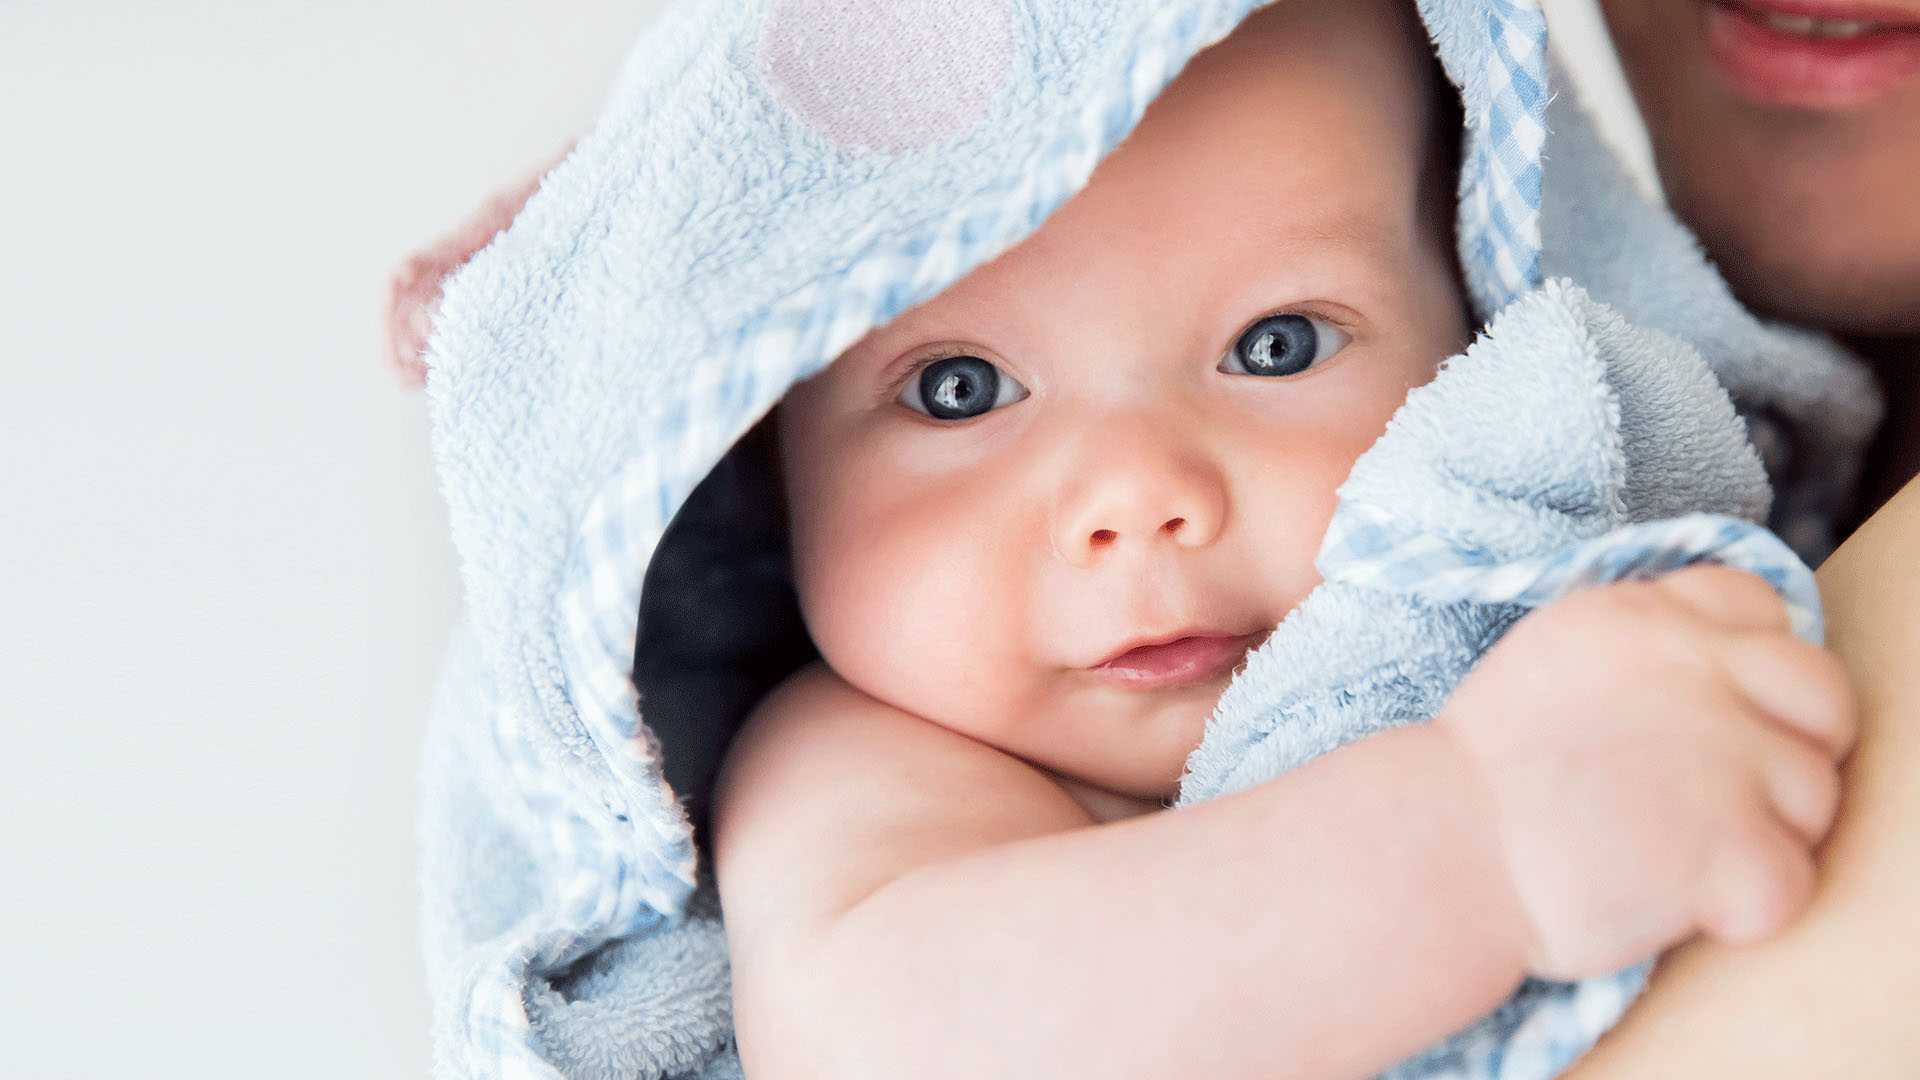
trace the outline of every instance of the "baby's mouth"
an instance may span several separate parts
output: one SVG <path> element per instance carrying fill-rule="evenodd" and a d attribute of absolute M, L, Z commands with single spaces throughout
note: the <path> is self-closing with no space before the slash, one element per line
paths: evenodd
<path fill-rule="evenodd" d="M 1126 648 L 1087 670 L 1116 686 L 1128 689 L 1156 689 L 1186 686 L 1213 680 L 1236 666 L 1272 632 L 1267 630 L 1247 634 L 1233 635 L 1207 630 L 1195 630 Z"/>

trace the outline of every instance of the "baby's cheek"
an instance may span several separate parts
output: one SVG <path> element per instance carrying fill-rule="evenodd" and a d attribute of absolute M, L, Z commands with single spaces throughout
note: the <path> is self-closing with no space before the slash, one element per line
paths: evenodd
<path fill-rule="evenodd" d="M 1338 502 L 1335 488 L 1345 475 L 1346 457 L 1336 454 L 1314 470 L 1315 482 L 1299 486 L 1282 505 L 1269 507 L 1270 524 L 1258 531 L 1267 537 L 1268 558 L 1261 560 L 1258 572 L 1269 584 L 1269 591 L 1283 600 L 1275 619 L 1298 604 L 1322 579 L 1313 562 Z"/>
<path fill-rule="evenodd" d="M 796 578 L 806 582 L 802 602 L 823 657 L 848 682 L 877 698 L 929 719 L 943 719 L 993 667 L 992 644 L 1008 636 L 994 628 L 1007 621 L 1008 572 L 991 564 L 998 545 L 969 520 L 963 500 L 887 491 L 882 483 L 872 482 L 842 491 L 835 512 L 820 519 L 799 558 L 809 563 L 804 573 L 796 565 Z"/>
<path fill-rule="evenodd" d="M 1264 461 L 1282 463 L 1279 467 L 1261 468 L 1239 481 L 1248 526 L 1237 542 L 1257 545 L 1260 558 L 1243 560 L 1247 573 L 1264 583 L 1268 601 L 1280 610 L 1271 612 L 1276 618 L 1304 598 L 1322 579 L 1312 564 L 1339 502 L 1338 488 L 1345 482 L 1355 461 L 1376 442 L 1397 403 L 1352 386 L 1342 388 L 1326 385 L 1319 410 L 1289 426 L 1281 440 L 1261 456 Z"/>

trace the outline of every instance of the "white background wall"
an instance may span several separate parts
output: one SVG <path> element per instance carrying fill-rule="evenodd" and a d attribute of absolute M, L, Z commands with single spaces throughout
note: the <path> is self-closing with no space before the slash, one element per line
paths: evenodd
<path fill-rule="evenodd" d="M 423 400 L 394 388 L 376 362 L 375 302 L 388 267 L 561 148 L 589 124 L 625 50 L 660 5 L 658 0 L 168 0 L 0 0 L 0 964 L 0 1075 L 12 1077 L 422 1077 L 429 1071 L 428 1008 L 417 950 L 413 776 L 434 667 L 459 605 L 459 584 L 428 452 Z M 1589 0 L 1547 0 L 1584 77 L 1610 75 Z M 1633 138 L 1621 98 L 1607 112 Z"/>

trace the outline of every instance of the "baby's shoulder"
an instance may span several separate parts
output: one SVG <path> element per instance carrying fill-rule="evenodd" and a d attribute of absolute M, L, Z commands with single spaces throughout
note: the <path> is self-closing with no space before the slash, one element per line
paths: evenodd
<path fill-rule="evenodd" d="M 779 928 L 781 934 L 824 929 L 863 898 L 910 870 L 976 850 L 1092 823 L 1085 810 L 1047 775 L 1021 759 L 867 696 L 817 660 L 780 683 L 751 713 L 727 751 L 714 790 L 712 850 L 730 940 Z"/>

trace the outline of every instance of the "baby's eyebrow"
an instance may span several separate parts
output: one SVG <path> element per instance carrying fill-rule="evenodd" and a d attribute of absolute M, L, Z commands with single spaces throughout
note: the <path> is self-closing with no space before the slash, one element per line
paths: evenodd
<path fill-rule="evenodd" d="M 968 329 L 958 323 L 949 315 L 933 315 L 911 307 L 887 323 L 872 329 L 868 334 L 842 353 L 842 357 L 851 357 L 861 370 L 877 376 L 885 374 L 902 353 L 923 343 L 938 340 L 965 340 L 972 336 Z"/>
<path fill-rule="evenodd" d="M 1388 223 L 1355 207 L 1341 206 L 1309 209 L 1287 217 L 1255 216 L 1253 233 L 1266 239 L 1290 245 L 1312 246 L 1321 244 L 1375 246 L 1388 239 L 1392 231 Z"/>

